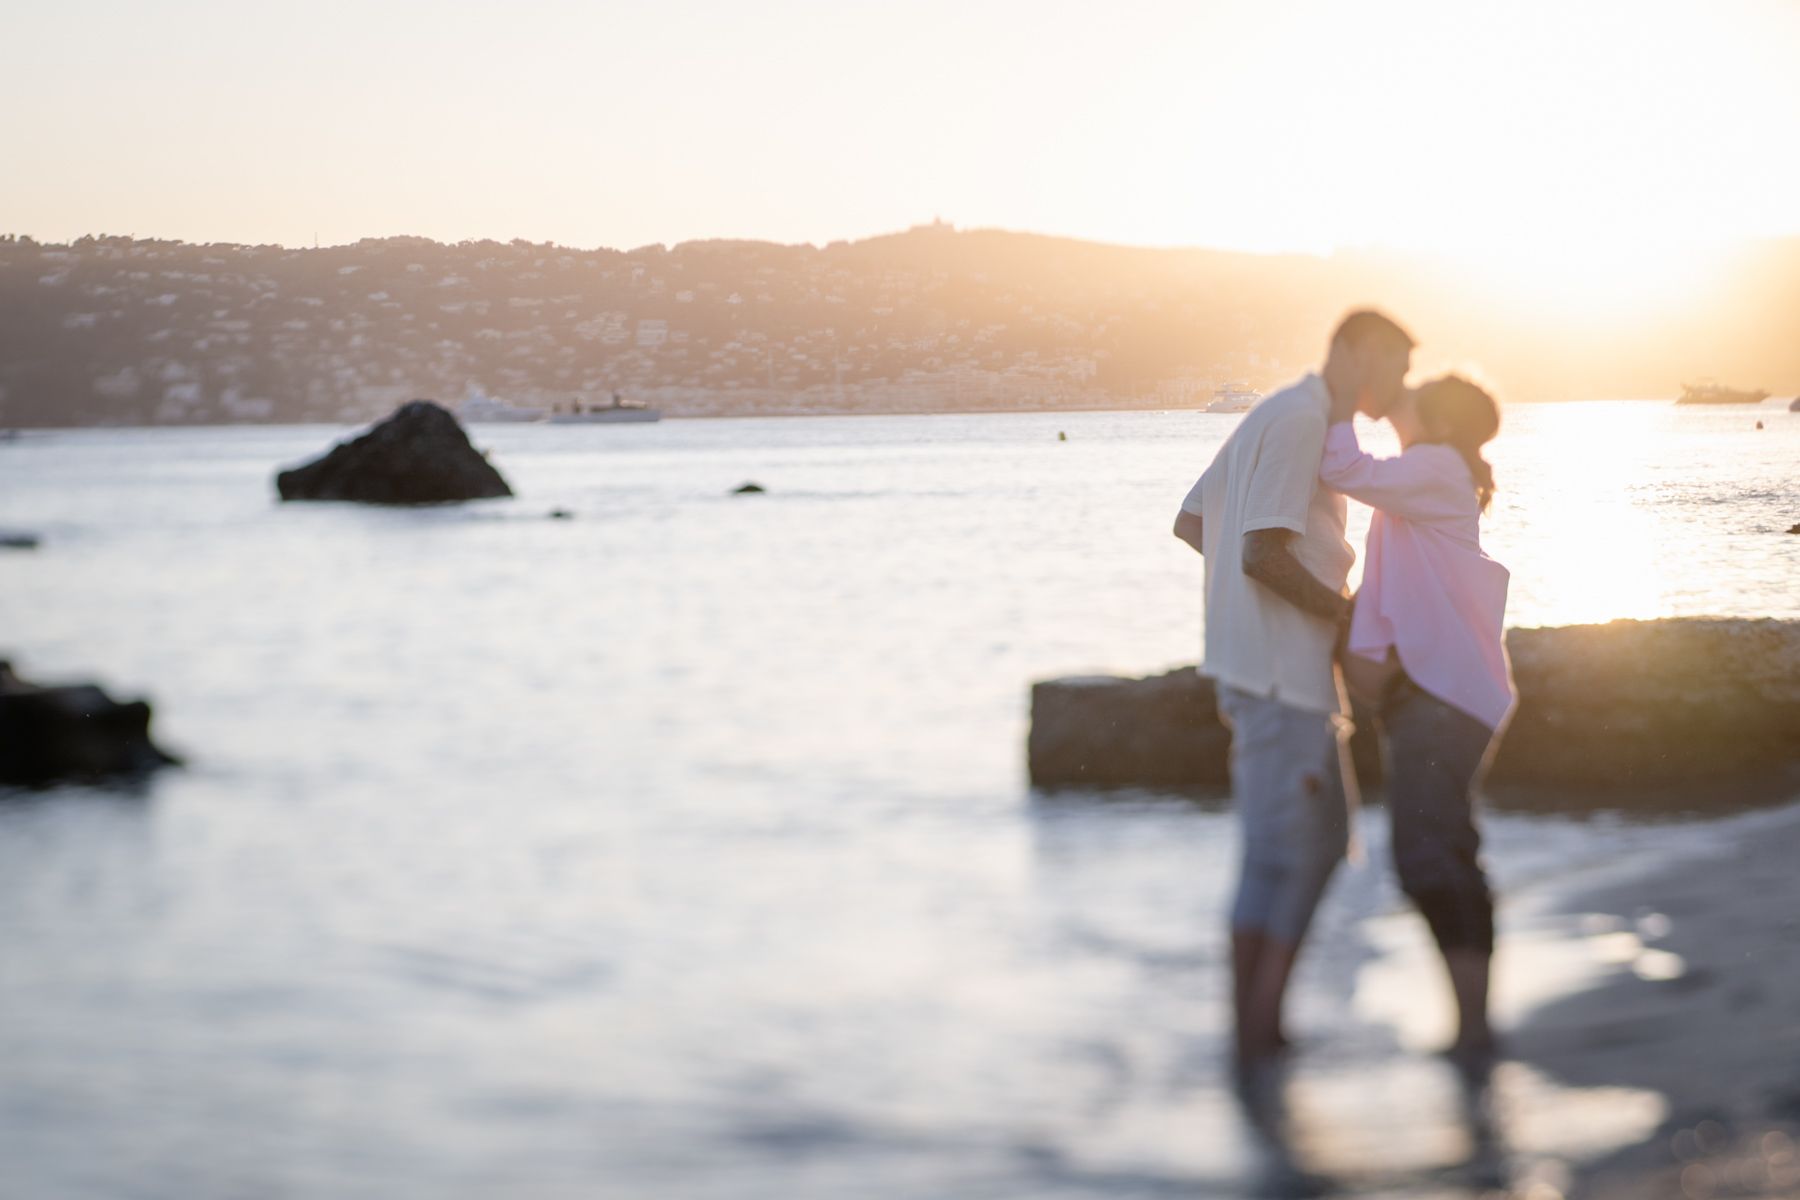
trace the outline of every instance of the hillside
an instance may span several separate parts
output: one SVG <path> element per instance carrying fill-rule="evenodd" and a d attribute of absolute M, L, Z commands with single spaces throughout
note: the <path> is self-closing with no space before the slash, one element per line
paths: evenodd
<path fill-rule="evenodd" d="M 0 426 L 276 421 L 364 421 L 415 395 L 457 401 L 471 386 L 512 402 L 547 406 L 619 392 L 677 415 L 1203 405 L 1215 385 L 1239 378 L 1267 387 L 1315 364 L 1332 321 L 1348 306 L 1371 302 L 1390 309 L 1421 336 L 1420 367 L 1478 362 L 1511 400 L 1675 394 L 1683 375 L 1709 374 L 1784 394 L 1800 389 L 1800 347 L 1788 332 L 1800 310 L 1800 241 L 1765 243 L 1746 251 L 1708 286 L 1649 322 L 1552 319 L 1527 296 L 1486 294 L 1479 284 L 1424 260 L 1348 255 L 1327 258 L 1128 248 L 1032 235 L 934 226 L 825 248 L 714 240 L 623 252 L 486 241 L 448 245 L 400 237 L 316 250 L 91 237 L 64 246 L 0 237 Z"/>

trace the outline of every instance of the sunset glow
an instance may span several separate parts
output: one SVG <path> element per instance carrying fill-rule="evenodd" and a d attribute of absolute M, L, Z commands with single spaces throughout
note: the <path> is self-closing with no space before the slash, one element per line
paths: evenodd
<path fill-rule="evenodd" d="M 1800 882 L 1800 0 L 510 0 L 63 0 L 8 6 L 0 44 L 0 1199 L 864 1199 L 1800 1197 L 1795 941 Z"/>
<path fill-rule="evenodd" d="M 1737 238 L 1799 231 L 1800 7 L 1775 2 L 1470 5 L 1391 0 L 1362 5 L 1138 2 L 1094 10 L 1001 2 L 884 7 L 787 0 L 753 7 L 717 4 L 271 5 L 254 12 L 205 0 L 150 8 L 100 0 L 15 13 L 0 55 L 0 101 L 29 118 L 10 133 L 0 229 L 54 240 L 101 232 L 298 245 L 404 233 L 446 240 L 513 237 L 615 247 L 722 236 L 816 243 L 894 230 L 940 215 L 963 226 L 1023 229 L 1125 243 L 1314 252 L 1373 246 L 1430 251 L 1614 296 L 1644 298 L 1641 260 Z"/>

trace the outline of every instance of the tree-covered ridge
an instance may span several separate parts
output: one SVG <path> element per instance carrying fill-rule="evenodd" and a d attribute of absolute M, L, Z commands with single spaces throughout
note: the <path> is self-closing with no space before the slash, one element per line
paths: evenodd
<path fill-rule="evenodd" d="M 472 387 L 517 404 L 547 405 L 622 393 L 680 415 L 1205 403 L 1214 386 L 1237 378 L 1272 385 L 1315 362 L 1328 326 L 1347 305 L 1376 301 L 1396 310 L 1429 345 L 1434 336 L 1465 357 L 1501 315 L 1454 293 L 1457 281 L 1420 263 L 1349 256 L 1322 258 L 1126 248 L 1038 236 L 933 225 L 890 236 L 820 247 L 717 240 L 621 251 L 481 240 L 448 245 L 406 236 L 312 249 L 90 237 L 63 246 L 0 237 L 0 425 L 369 419 L 416 395 L 457 401 Z M 1608 390 L 1605 342 L 1513 320 L 1491 344 L 1490 364 L 1535 353 L 1547 380 L 1569 379 L 1578 394 L 1630 394 L 1628 371 Z M 1779 245 L 1786 257 L 1760 286 L 1800 284 L 1792 244 Z M 1750 383 L 1781 389 L 1800 363 L 1780 361 Z M 1638 375 L 1667 390 L 1662 369 L 1639 365 Z M 1702 373 L 1727 374 L 1733 365 L 1707 360 Z"/>

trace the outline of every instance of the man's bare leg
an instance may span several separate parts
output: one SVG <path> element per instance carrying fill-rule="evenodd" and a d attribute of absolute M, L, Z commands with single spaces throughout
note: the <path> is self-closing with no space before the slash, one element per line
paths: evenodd
<path fill-rule="evenodd" d="M 1298 945 L 1257 931 L 1234 930 L 1232 935 L 1237 1058 L 1240 1068 L 1247 1068 L 1277 1055 L 1288 1045 L 1283 1030 L 1282 1013 L 1286 990 L 1299 949 Z"/>
<path fill-rule="evenodd" d="M 1234 928 L 1231 933 L 1232 951 L 1235 1051 L 1237 1061 L 1241 1064 L 1248 1060 L 1250 1047 L 1247 1037 L 1254 1032 L 1255 1021 L 1252 1015 L 1251 999 L 1258 967 L 1266 937 L 1258 930 L 1242 930 Z"/>

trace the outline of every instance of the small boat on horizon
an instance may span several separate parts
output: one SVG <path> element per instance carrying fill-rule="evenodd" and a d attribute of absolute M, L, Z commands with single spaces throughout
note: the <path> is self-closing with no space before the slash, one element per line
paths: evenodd
<path fill-rule="evenodd" d="M 1225 385 L 1215 390 L 1212 401 L 1204 411 L 1211 413 L 1241 413 L 1247 411 L 1262 398 L 1262 394 L 1252 389 L 1246 382 L 1236 381 Z"/>
<path fill-rule="evenodd" d="M 1770 395 L 1767 391 L 1734 389 L 1723 385 L 1712 379 L 1702 379 L 1684 385 L 1683 395 L 1674 402 L 1680 405 L 1758 405 Z"/>
<path fill-rule="evenodd" d="M 543 421 L 548 414 L 543 409 L 513 405 L 507 402 L 488 396 L 478 388 L 471 386 L 465 398 L 458 407 L 457 416 L 462 423 L 520 423 Z"/>
<path fill-rule="evenodd" d="M 559 404 L 553 407 L 548 419 L 551 424 L 630 423 L 654 422 L 660 420 L 661 412 L 642 403 L 622 399 L 618 393 L 613 393 L 609 404 L 599 405 L 585 405 L 578 399 L 571 401 L 570 411 L 564 412 Z"/>

